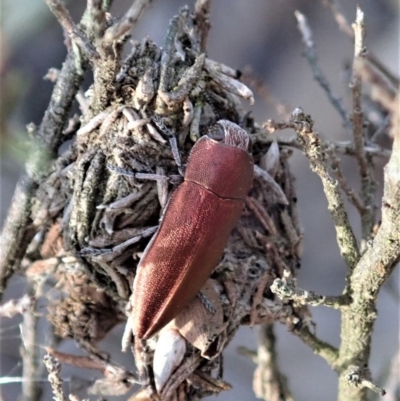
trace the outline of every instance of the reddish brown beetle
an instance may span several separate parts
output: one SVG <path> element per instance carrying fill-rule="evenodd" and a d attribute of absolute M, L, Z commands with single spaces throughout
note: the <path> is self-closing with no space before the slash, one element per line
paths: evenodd
<path fill-rule="evenodd" d="M 188 302 L 196 296 L 217 264 L 227 243 L 230 234 L 242 212 L 245 198 L 252 185 L 253 175 L 253 157 L 248 153 L 249 137 L 246 131 L 230 121 L 221 120 L 217 123 L 224 131 L 224 140 L 219 142 L 207 136 L 202 137 L 194 146 L 188 160 L 184 181 L 173 193 L 165 209 L 158 229 L 146 248 L 138 267 L 133 290 L 133 332 L 139 338 L 149 338 L 180 313 Z"/>

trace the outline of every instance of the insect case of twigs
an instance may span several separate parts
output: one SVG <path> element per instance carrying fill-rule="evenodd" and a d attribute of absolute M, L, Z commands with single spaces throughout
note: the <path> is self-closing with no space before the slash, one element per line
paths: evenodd
<path fill-rule="evenodd" d="M 45 240 L 38 252 L 40 256 L 27 272 L 34 278 L 45 272 L 57 276 L 65 296 L 50 307 L 50 318 L 58 334 L 75 339 L 97 358 L 101 357 L 96 345 L 119 321 L 128 319 L 122 348 L 134 344 L 136 364 L 141 381 L 166 400 L 178 391 L 201 397 L 219 392 L 230 387 L 221 381 L 222 367 L 221 353 L 241 325 L 276 321 L 302 321 L 304 311 L 276 298 L 268 288 L 287 269 L 295 274 L 300 258 L 300 230 L 297 217 L 295 190 L 287 162 L 290 152 L 277 146 L 240 106 L 240 97 L 253 101 L 252 92 L 238 80 L 238 71 L 207 58 L 204 53 L 207 10 L 198 7 L 192 14 L 187 7 L 171 20 L 163 48 L 159 47 L 148 38 L 133 43 L 130 52 L 120 66 L 108 59 L 122 57 L 120 45 L 92 60 L 94 83 L 85 94 L 78 97 L 82 111 L 79 130 L 68 134 L 73 139 L 70 148 L 56 160 L 50 174 L 39 186 L 34 214 L 42 217 Z M 169 335 L 171 352 L 181 356 L 168 369 L 158 351 Z M 171 254 L 179 261 L 167 263 L 173 278 L 159 275 L 159 259 Z M 236 142 L 227 143 L 228 131 L 233 131 L 250 143 L 252 158 L 248 152 L 248 144 L 239 149 Z M 218 123 L 224 134 L 218 141 L 207 139 L 211 127 Z M 192 192 L 186 190 L 193 175 L 202 177 Z M 210 209 L 209 220 L 203 218 L 205 204 Z M 180 181 L 186 165 L 186 181 L 177 188 Z M 186 231 L 173 225 L 185 223 L 188 227 Z M 166 231 L 179 233 L 176 238 L 165 235 Z M 239 159 L 228 157 L 232 152 L 241 154 Z M 148 245 L 157 228 L 164 209 L 159 230 Z M 231 189 L 221 194 L 217 191 L 226 186 Z M 77 125 L 76 118 L 71 120 L 70 129 Z M 172 319 L 160 333 L 155 333 Z"/>

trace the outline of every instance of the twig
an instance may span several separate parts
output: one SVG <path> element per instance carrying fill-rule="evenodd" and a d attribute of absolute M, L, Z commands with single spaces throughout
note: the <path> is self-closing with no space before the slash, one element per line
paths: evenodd
<path fill-rule="evenodd" d="M 121 367 L 110 363 L 102 359 L 97 357 L 93 354 L 89 356 L 80 356 L 61 352 L 49 347 L 46 347 L 46 351 L 54 358 L 59 361 L 63 364 L 65 364 L 83 369 L 87 369 L 96 370 L 100 372 L 107 377 L 122 378 L 132 384 L 138 382 L 137 377 L 133 374 Z"/>
<path fill-rule="evenodd" d="M 364 20 L 364 14 L 358 6 L 356 21 L 353 25 L 353 27 L 355 34 L 354 57 L 353 71 L 350 86 L 352 90 L 353 102 L 353 114 L 352 116 L 353 128 L 354 146 L 357 158 L 359 162 L 361 178 L 367 176 L 367 162 L 364 151 L 363 119 L 363 115 L 361 102 L 362 92 L 362 82 L 357 70 L 357 64 L 360 58 L 364 56 L 366 50 L 364 46 L 365 29 Z"/>
<path fill-rule="evenodd" d="M 336 153 L 334 149 L 328 147 L 327 151 L 329 155 L 332 162 L 332 171 L 348 199 L 355 207 L 360 214 L 361 215 L 367 211 L 362 201 L 351 186 L 348 183 L 346 179 L 343 175 L 339 160 Z"/>
<path fill-rule="evenodd" d="M 336 0 L 322 0 L 323 5 L 325 5 L 331 12 L 340 30 L 342 30 L 352 41 L 354 38 L 354 32 L 345 16 L 342 11 L 339 2 Z M 365 56 L 367 60 L 389 80 L 392 86 L 397 87 L 400 83 L 399 78 L 390 72 L 370 51 Z"/>
<path fill-rule="evenodd" d="M 258 346 L 256 360 L 258 365 L 254 374 L 253 385 L 253 389 L 257 398 L 262 398 L 267 401 L 293 401 L 293 398 L 288 387 L 287 378 L 283 375 L 279 369 L 277 358 L 275 343 L 276 341 L 273 324 L 265 324 L 259 328 L 258 335 L 259 346 Z"/>
<path fill-rule="evenodd" d="M 326 296 L 318 295 L 312 291 L 308 291 L 298 288 L 296 279 L 294 278 L 289 270 L 284 270 L 283 277 L 282 279 L 276 278 L 270 288 L 273 293 L 277 294 L 280 299 L 285 300 L 292 300 L 295 304 L 304 305 L 318 306 L 322 305 L 336 309 L 341 309 L 350 302 L 349 298 L 344 296 Z"/>
<path fill-rule="evenodd" d="M 378 142 L 380 138 L 387 134 L 390 124 L 390 117 L 389 115 L 384 118 L 384 119 L 373 134 L 372 135 L 370 139 L 371 142 L 374 143 Z"/>
<path fill-rule="evenodd" d="M 102 7 L 105 12 L 108 12 L 110 9 L 113 2 L 113 0 L 102 0 Z"/>
<path fill-rule="evenodd" d="M 146 7 L 150 4 L 152 0 L 134 0 L 132 5 L 119 22 L 115 24 L 106 30 L 103 41 L 103 46 L 106 47 L 112 46 L 115 41 L 118 40 L 130 31 L 134 26 L 140 18 L 142 14 Z"/>
<path fill-rule="evenodd" d="M 68 11 L 62 2 L 58 0 L 45 0 L 48 6 L 52 12 L 56 17 L 61 25 L 65 30 L 71 39 L 75 41 L 80 47 L 90 61 L 91 60 L 97 59 L 100 57 L 96 50 L 89 40 L 85 33 L 78 28 L 74 23 Z"/>
<path fill-rule="evenodd" d="M 398 89 L 389 84 L 389 82 L 375 69 L 367 62 L 365 60 L 361 60 L 357 65 L 357 70 L 362 80 L 367 83 L 371 84 L 371 94 L 370 92 L 371 99 L 381 104 L 384 108 L 390 112 L 396 113 L 398 106 L 398 99 L 396 102 L 396 93 Z"/>
<path fill-rule="evenodd" d="M 392 155 L 384 171 L 384 193 L 382 203 L 382 218 L 380 227 L 374 239 L 362 256 L 352 273 L 348 278 L 348 287 L 345 292 L 351 294 L 352 302 L 342 312 L 341 344 L 338 362 L 340 366 L 339 387 L 339 401 L 351 400 L 360 401 L 365 399 L 365 388 L 348 387 L 347 370 L 352 366 L 362 367 L 367 366 L 370 353 L 372 331 L 376 318 L 376 305 L 378 293 L 384 283 L 390 275 L 400 259 L 400 137 L 399 133 L 400 123 L 399 113 L 393 113 L 392 118 L 392 125 L 394 140 Z"/>
<path fill-rule="evenodd" d="M 48 157 L 55 158 L 57 149 L 64 140 L 63 133 L 63 128 L 68 116 L 69 111 L 83 78 L 76 68 L 74 56 L 71 52 L 67 57 L 54 88 L 50 102 L 38 131 L 40 141 L 43 147 L 40 151 L 33 152 L 26 165 L 26 173 L 18 182 L 1 236 L 0 255 L 0 298 L 6 286 L 7 281 L 19 267 L 27 247 L 36 232 L 31 225 L 31 203 L 38 183 L 47 170 L 44 165 Z"/>
<path fill-rule="evenodd" d="M 88 34 L 88 36 L 92 39 L 93 43 L 97 44 L 99 40 L 103 37 L 105 30 L 107 27 L 106 10 L 105 10 L 101 0 L 87 0 L 87 10 L 88 18 L 85 19 L 85 23 L 87 26 L 86 30 Z"/>
<path fill-rule="evenodd" d="M 55 401 L 68 401 L 63 391 L 62 387 L 63 381 L 60 376 L 61 365 L 57 359 L 49 354 L 46 354 L 43 360 L 46 367 L 49 373 L 48 378 L 51 385 L 54 398 Z"/>
<path fill-rule="evenodd" d="M 362 369 L 357 366 L 350 366 L 346 374 L 346 379 L 349 385 L 359 388 L 367 388 L 380 395 L 383 396 L 386 394 L 386 391 L 373 383 L 368 379 L 364 376 L 369 375 L 369 370 Z"/>
<path fill-rule="evenodd" d="M 338 349 L 316 337 L 304 323 L 299 329 L 294 330 L 294 334 L 298 336 L 301 340 L 313 350 L 314 354 L 318 355 L 324 359 L 334 370 L 337 370 Z"/>
<path fill-rule="evenodd" d="M 200 73 L 203 67 L 205 59 L 205 54 L 200 54 L 196 59 L 193 65 L 187 69 L 175 88 L 170 91 L 159 90 L 158 93 L 161 99 L 168 105 L 177 104 L 175 103 L 183 102 L 188 95 L 190 91 L 195 83 L 199 79 Z"/>
<path fill-rule="evenodd" d="M 257 141 L 261 143 L 271 143 L 276 140 L 279 145 L 286 146 L 297 149 L 302 150 L 302 146 L 298 141 L 296 137 L 290 138 L 282 138 L 284 137 L 276 138 L 271 136 L 269 133 L 281 130 L 292 128 L 290 124 L 286 122 L 274 122 L 274 126 L 268 128 L 268 132 L 261 130 L 253 136 L 254 141 Z M 352 141 L 339 141 L 337 142 L 325 141 L 327 147 L 331 150 L 349 156 L 355 156 L 355 150 Z M 376 144 L 372 143 L 366 145 L 364 149 L 368 157 L 377 157 L 389 159 L 391 151 L 383 148 Z"/>
<path fill-rule="evenodd" d="M 21 350 L 23 366 L 23 373 L 22 392 L 24 401 L 39 401 L 42 393 L 42 383 L 36 379 L 40 378 L 39 363 L 39 349 L 36 344 L 38 343 L 37 331 L 38 317 L 35 313 L 36 301 L 32 307 L 33 310 L 27 310 L 23 315 L 23 322 L 21 326 L 21 330 L 22 346 Z M 33 297 L 34 294 L 34 290 L 32 285 L 30 283 L 28 290 L 28 294 Z"/>
<path fill-rule="evenodd" d="M 359 166 L 359 170 L 361 179 L 361 195 L 364 207 L 361 213 L 362 239 L 366 240 L 371 234 L 375 221 L 374 194 L 376 189 L 371 176 L 370 166 L 367 160 L 364 148 L 365 143 L 363 124 L 363 114 L 361 101 L 362 99 L 362 81 L 359 72 L 358 64 L 362 61 L 366 53 L 366 49 L 364 43 L 365 35 L 364 14 L 358 6 L 356 20 L 353 25 L 354 33 L 354 58 L 352 76 L 350 86 L 352 91 L 353 107 L 352 117 L 353 131 L 354 147 Z"/>
<path fill-rule="evenodd" d="M 210 27 L 209 16 L 210 10 L 210 6 L 211 0 L 196 0 L 195 7 L 195 20 L 196 20 L 200 35 L 199 41 L 200 43 L 200 52 L 206 52 L 208 34 Z"/>
<path fill-rule="evenodd" d="M 270 119 L 262 126 L 271 132 L 277 129 L 286 128 L 291 128 L 295 130 L 301 145 L 306 155 L 309 159 L 311 163 L 311 169 L 320 177 L 328 203 L 328 208 L 331 214 L 335 227 L 337 240 L 341 254 L 350 270 L 354 268 L 359 259 L 359 252 L 356 239 L 350 224 L 346 210 L 337 183 L 330 175 L 328 169 L 328 162 L 326 156 L 326 146 L 317 133 L 313 131 L 313 122 L 310 117 L 305 115 L 299 107 L 292 113 L 292 117 L 290 123 L 276 123 Z"/>
<path fill-rule="evenodd" d="M 297 11 L 295 13 L 298 23 L 298 27 L 303 39 L 305 46 L 305 50 L 304 54 L 312 69 L 314 76 L 317 81 L 325 91 L 329 99 L 334 107 L 339 113 L 347 130 L 351 133 L 352 127 L 348 115 L 343 105 L 342 99 L 338 95 L 334 94 L 327 79 L 323 73 L 319 66 L 311 29 L 305 16 L 301 12 Z"/>
<path fill-rule="evenodd" d="M 353 39 L 354 33 L 346 18 L 342 12 L 340 8 L 340 6 L 337 0 L 322 0 L 322 3 L 331 11 L 334 18 L 337 23 L 340 30 L 341 30 L 347 35 Z"/>

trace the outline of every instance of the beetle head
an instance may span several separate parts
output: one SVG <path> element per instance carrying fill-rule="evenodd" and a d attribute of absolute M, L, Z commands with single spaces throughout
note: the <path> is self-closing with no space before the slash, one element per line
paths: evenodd
<path fill-rule="evenodd" d="M 230 121 L 226 120 L 220 120 L 211 127 L 207 135 L 212 139 L 218 142 L 222 142 L 228 145 L 232 146 L 237 147 L 245 151 L 249 150 L 250 139 L 248 133 L 242 128 L 238 125 Z"/>

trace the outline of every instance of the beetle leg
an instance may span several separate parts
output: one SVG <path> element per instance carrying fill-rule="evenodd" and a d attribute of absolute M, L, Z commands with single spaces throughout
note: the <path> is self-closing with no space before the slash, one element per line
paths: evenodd
<path fill-rule="evenodd" d="M 88 247 L 84 248 L 80 251 L 80 256 L 95 256 L 101 261 L 110 261 L 114 259 L 118 256 L 122 254 L 128 247 L 136 243 L 143 238 L 153 235 L 157 229 L 157 225 L 144 230 L 139 234 L 116 246 L 112 248 L 104 249 L 100 249 L 92 247 Z"/>
<path fill-rule="evenodd" d="M 182 165 L 176 137 L 171 130 L 167 127 L 159 116 L 155 114 L 152 118 L 152 120 L 157 127 L 169 138 L 170 145 L 171 149 L 175 162 L 178 167 L 178 169 L 179 173 L 183 176 L 184 174 L 182 169 Z"/>
<path fill-rule="evenodd" d="M 144 180 L 151 180 L 169 182 L 174 185 L 179 185 L 182 181 L 182 177 L 179 175 L 174 175 L 168 176 L 160 174 L 144 173 L 139 173 L 135 172 L 131 169 L 127 169 L 114 165 L 107 163 L 107 169 L 115 173 L 126 176 Z"/>
<path fill-rule="evenodd" d="M 159 133 L 155 127 L 149 122 L 146 126 L 149 133 L 154 139 L 161 143 L 165 144 L 166 142 L 166 141 Z M 146 113 L 143 110 L 142 109 L 141 113 L 146 119 L 147 117 Z"/>
<path fill-rule="evenodd" d="M 205 295 L 201 292 L 200 291 L 197 295 L 197 296 L 200 300 L 206 309 L 208 311 L 213 314 L 217 313 L 216 312 L 216 310 L 212 304 Z"/>

